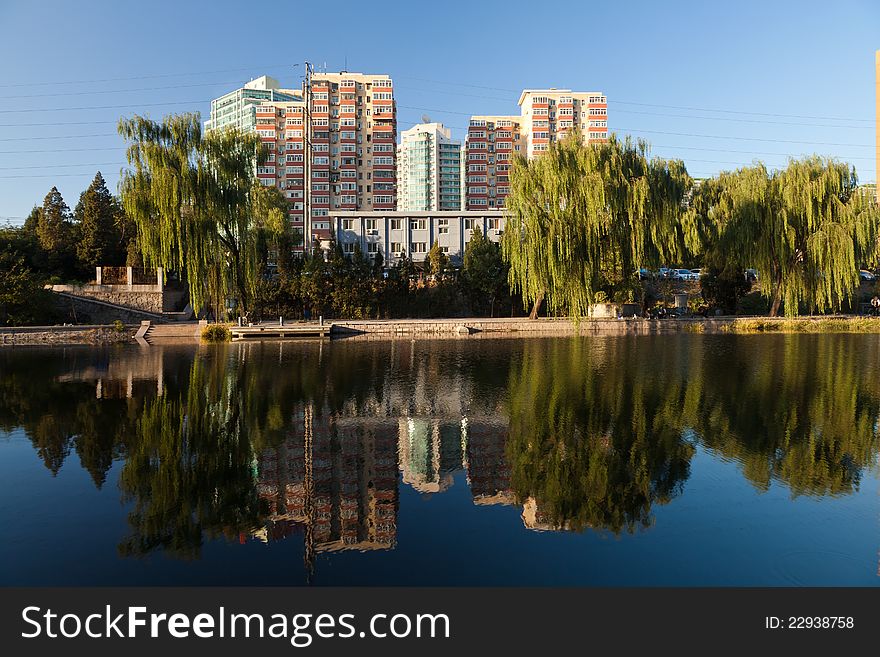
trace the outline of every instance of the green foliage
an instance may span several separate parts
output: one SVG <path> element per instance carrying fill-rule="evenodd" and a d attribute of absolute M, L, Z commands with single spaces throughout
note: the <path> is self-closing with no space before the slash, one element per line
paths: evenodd
<path fill-rule="evenodd" d="M 619 289 L 632 288 L 636 283 L 634 273 L 639 266 L 652 266 L 681 260 L 687 249 L 698 247 L 698 233 L 690 214 L 683 211 L 683 203 L 692 184 L 682 162 L 648 158 L 648 148 L 645 142 L 618 141 L 614 136 L 605 144 L 586 145 L 575 132 L 535 159 L 515 158 L 510 177 L 510 194 L 506 200 L 507 224 L 502 242 L 504 258 L 510 265 L 509 279 L 512 289 L 520 291 L 525 304 L 533 304 L 532 317 L 545 297 L 550 311 L 585 318 L 599 290 L 610 294 Z"/>
<path fill-rule="evenodd" d="M 30 269 L 21 255 L 11 250 L 4 250 L 0 243 L 0 326 L 15 326 L 51 324 L 54 317 L 51 306 L 50 294 L 45 290 L 39 276 Z"/>
<path fill-rule="evenodd" d="M 226 325 L 218 323 L 212 323 L 204 327 L 201 333 L 201 340 L 207 342 L 227 342 L 231 341 L 232 337 L 231 331 Z"/>
<path fill-rule="evenodd" d="M 849 302 L 858 287 L 858 267 L 874 259 L 877 243 L 878 209 L 870 195 L 857 193 L 857 180 L 854 170 L 844 163 L 814 156 L 790 161 L 787 169 L 771 173 L 761 164 L 726 173 L 704 183 L 694 198 L 694 209 L 717 243 L 716 249 L 760 272 L 759 286 L 762 293 L 771 300 L 770 315 L 776 316 L 783 306 L 786 316 L 795 316 L 804 309 L 821 313 L 838 310 Z"/>
<path fill-rule="evenodd" d="M 704 272 L 700 280 L 702 297 L 710 307 L 721 309 L 726 314 L 730 314 L 736 311 L 740 301 L 751 289 L 751 284 L 745 277 L 737 259 L 732 259 L 723 265 L 724 269 L 718 269 L 714 267 L 708 267 Z"/>
<path fill-rule="evenodd" d="M 259 233 L 277 223 L 277 208 L 271 200 L 265 202 L 255 174 L 255 165 L 267 155 L 257 135 L 230 130 L 202 135 L 200 117 L 192 113 L 166 117 L 161 124 L 139 116 L 119 122 L 119 133 L 129 141 L 128 158 L 131 169 L 125 173 L 120 184 L 123 205 L 138 227 L 138 243 L 147 265 L 180 271 L 188 282 L 191 302 L 195 309 L 207 302 L 213 307 L 216 315 L 222 314 L 227 298 L 234 296 L 241 311 L 247 314 L 258 282 L 263 273 L 260 266 Z"/>
<path fill-rule="evenodd" d="M 53 186 L 45 198 L 43 204 L 36 219 L 35 232 L 40 249 L 45 253 L 46 266 L 49 271 L 64 278 L 75 277 L 77 272 L 76 253 L 76 245 L 79 240 L 79 234 L 78 227 L 73 223 L 71 213 L 60 192 Z"/>
<path fill-rule="evenodd" d="M 766 314 L 770 308 L 769 300 L 758 291 L 753 291 L 739 298 L 736 307 L 736 315 L 761 315 Z"/>
<path fill-rule="evenodd" d="M 123 212 L 116 199 L 107 188 L 101 173 L 97 172 L 92 183 L 81 195 L 73 216 L 79 226 L 80 238 L 76 247 L 77 257 L 82 268 L 90 268 L 103 265 L 116 266 L 124 265 L 127 254 L 127 244 L 124 237 L 126 222 Z"/>
<path fill-rule="evenodd" d="M 120 333 L 124 332 L 125 328 L 124 323 L 120 320 L 118 319 L 113 322 L 113 326 L 114 330 L 118 333 Z"/>
<path fill-rule="evenodd" d="M 487 312 L 493 317 L 496 300 L 502 296 L 509 296 L 509 290 L 507 286 L 508 268 L 503 259 L 500 246 L 487 238 L 478 226 L 473 231 L 470 239 L 465 248 L 462 271 L 462 282 L 473 309 L 478 312 Z"/>
<path fill-rule="evenodd" d="M 435 276 L 443 275 L 450 267 L 449 259 L 442 250 L 438 241 L 435 241 L 427 256 L 428 271 Z"/>

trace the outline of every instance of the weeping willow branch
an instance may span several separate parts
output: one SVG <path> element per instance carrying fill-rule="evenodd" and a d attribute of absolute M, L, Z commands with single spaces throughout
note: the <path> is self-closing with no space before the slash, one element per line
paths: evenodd
<path fill-rule="evenodd" d="M 517 156 L 511 169 L 510 193 L 506 200 L 507 227 L 502 239 L 503 256 L 510 264 L 509 281 L 513 290 L 520 291 L 525 305 L 533 305 L 532 317 L 545 299 L 549 310 L 578 318 L 587 316 L 599 293 L 634 289 L 637 280 L 634 273 L 638 267 L 678 261 L 686 251 L 699 245 L 698 226 L 684 203 L 693 184 L 681 162 L 648 158 L 646 142 L 619 141 L 613 135 L 607 143 L 587 146 L 575 132 L 532 161 Z"/>
<path fill-rule="evenodd" d="M 736 254 L 760 272 L 760 291 L 771 300 L 770 315 L 775 317 L 782 308 L 787 316 L 796 316 L 802 308 L 812 312 L 837 311 L 852 298 L 859 285 L 858 268 L 875 257 L 877 249 L 878 208 L 869 195 L 859 193 L 856 173 L 848 164 L 815 156 L 791 161 L 786 169 L 771 173 L 761 164 L 722 174 L 701 186 L 695 204 L 696 212 L 704 222 L 711 225 L 724 250 Z"/>
<path fill-rule="evenodd" d="M 257 135 L 231 130 L 202 135 L 199 114 L 170 115 L 158 123 L 139 116 L 119 121 L 118 131 L 130 143 L 127 153 L 130 170 L 124 171 L 120 186 L 123 205 L 138 227 L 138 240 L 146 265 L 181 272 L 188 283 L 192 307 L 199 309 L 207 302 L 220 314 L 228 297 L 237 298 L 242 314 L 248 311 L 261 271 L 258 247 L 260 232 L 270 221 L 259 213 L 271 209 L 273 222 L 277 223 L 277 208 L 256 200 L 263 192 L 255 175 L 257 163 L 265 160 L 267 154 Z"/>

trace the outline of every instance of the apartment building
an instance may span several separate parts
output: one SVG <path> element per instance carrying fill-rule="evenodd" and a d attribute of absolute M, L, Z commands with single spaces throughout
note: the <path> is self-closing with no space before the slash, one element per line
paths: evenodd
<path fill-rule="evenodd" d="M 876 149 L 875 156 L 875 162 L 876 200 L 880 204 L 880 49 L 875 54 L 875 82 L 876 86 L 875 95 L 875 108 L 876 112 L 875 133 L 875 145 Z"/>
<path fill-rule="evenodd" d="M 600 92 L 573 92 L 567 89 L 537 89 L 525 89 L 519 98 L 520 114 L 508 116 L 471 116 L 465 148 L 465 161 L 463 174 L 464 207 L 468 210 L 478 210 L 503 208 L 509 191 L 509 169 L 514 155 L 520 153 L 531 158 L 547 150 L 550 144 L 562 138 L 577 127 L 587 143 L 599 143 L 608 139 L 607 98 Z"/>
<path fill-rule="evenodd" d="M 522 127 L 528 145 L 527 156 L 531 158 L 547 150 L 550 144 L 563 138 L 569 132 L 579 129 L 587 143 L 598 143 L 607 140 L 607 98 L 600 92 L 573 92 L 567 89 L 551 89 L 535 90 L 527 89 L 522 92 L 518 102 L 521 109 Z"/>
<path fill-rule="evenodd" d="M 310 250 L 313 240 L 328 240 L 330 234 L 329 213 L 341 210 L 393 210 L 396 205 L 396 107 L 393 95 L 393 83 L 389 76 L 342 72 L 338 73 L 317 73 L 312 76 L 310 87 L 261 100 L 253 108 L 253 127 L 237 126 L 256 131 L 270 152 L 268 160 L 257 168 L 257 176 L 262 184 L 279 188 L 289 202 L 289 217 L 294 230 L 296 251 Z M 231 124 L 214 119 L 212 102 L 212 119 L 206 123 L 206 129 L 219 129 Z"/>
<path fill-rule="evenodd" d="M 205 122 L 204 127 L 206 132 L 217 129 L 235 128 L 245 131 L 252 131 L 256 129 L 256 107 L 263 102 L 286 102 L 302 100 L 302 90 L 282 89 L 278 80 L 268 76 L 261 76 L 247 83 L 241 88 L 228 93 L 211 101 L 210 118 Z"/>
<path fill-rule="evenodd" d="M 504 208 L 504 200 L 509 191 L 509 171 L 514 154 L 526 152 L 526 141 L 520 116 L 472 116 L 469 123 L 462 176 L 465 202 L 465 209 L 469 211 L 483 211 Z"/>
<path fill-rule="evenodd" d="M 363 254 L 371 258 L 380 253 L 386 266 L 392 266 L 403 258 L 409 256 L 416 264 L 424 262 L 435 241 L 454 264 L 460 265 L 466 245 L 470 240 L 474 230 L 478 227 L 491 241 L 500 242 L 504 227 L 504 219 L 501 211 L 438 211 L 432 212 L 422 211 L 362 212 L 331 212 L 330 219 L 335 240 L 346 254 L 353 255 L 358 244 Z"/>
<path fill-rule="evenodd" d="M 461 182 L 461 142 L 451 138 L 451 131 L 440 123 L 423 123 L 401 132 L 401 142 L 397 148 L 398 193 L 397 198 L 397 208 L 401 210 L 427 211 L 432 210 L 460 210 L 462 206 Z"/>

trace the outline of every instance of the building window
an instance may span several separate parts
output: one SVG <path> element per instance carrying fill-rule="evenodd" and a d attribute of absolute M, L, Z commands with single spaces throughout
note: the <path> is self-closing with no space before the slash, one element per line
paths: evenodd
<path fill-rule="evenodd" d="M 355 250 L 354 245 L 355 247 L 354 243 L 350 243 L 346 242 L 347 243 L 343 243 L 343 252 L 346 254 L 353 254 Z"/>
<path fill-rule="evenodd" d="M 422 254 L 427 252 L 426 247 L 426 242 L 412 242 L 412 252 L 418 254 Z"/>
<path fill-rule="evenodd" d="M 390 226 L 391 230 L 397 230 L 401 229 L 401 220 L 399 219 L 391 219 L 390 222 Z"/>

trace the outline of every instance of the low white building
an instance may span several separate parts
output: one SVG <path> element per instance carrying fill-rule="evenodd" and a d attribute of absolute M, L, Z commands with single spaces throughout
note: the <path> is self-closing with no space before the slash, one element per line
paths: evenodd
<path fill-rule="evenodd" d="M 378 252 L 387 266 L 392 266 L 403 258 L 408 256 L 416 263 L 423 262 L 435 241 L 454 264 L 460 266 L 466 245 L 477 227 L 493 242 L 499 243 L 505 226 L 502 211 L 370 211 L 364 212 L 350 211 L 330 213 L 331 232 L 345 254 L 353 254 L 358 243 L 365 256 L 372 258 Z"/>

